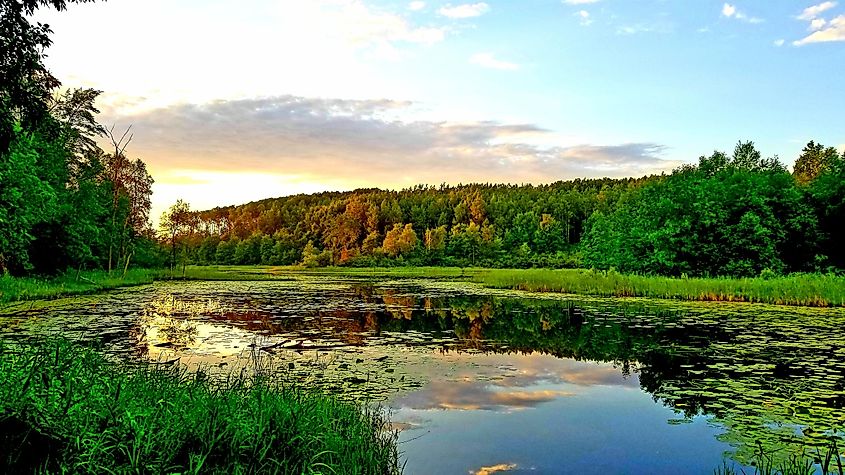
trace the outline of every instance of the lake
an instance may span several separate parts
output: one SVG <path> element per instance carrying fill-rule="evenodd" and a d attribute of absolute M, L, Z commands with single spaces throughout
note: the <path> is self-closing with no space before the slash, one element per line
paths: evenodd
<path fill-rule="evenodd" d="M 5 338 L 32 339 L 59 334 L 101 345 L 105 352 L 120 358 L 173 362 L 221 376 L 231 371 L 262 371 L 280 382 L 325 391 L 355 402 L 378 405 L 391 412 L 407 474 L 578 473 L 712 473 L 726 464 L 739 469 L 770 460 L 773 465 L 818 448 L 820 459 L 845 433 L 845 310 L 720 303 L 693 303 L 638 299 L 610 299 L 491 290 L 470 283 L 419 279 L 371 280 L 360 278 L 298 276 L 277 281 L 161 283 L 94 296 L 10 305 L 2 310 L 0 329 Z"/>

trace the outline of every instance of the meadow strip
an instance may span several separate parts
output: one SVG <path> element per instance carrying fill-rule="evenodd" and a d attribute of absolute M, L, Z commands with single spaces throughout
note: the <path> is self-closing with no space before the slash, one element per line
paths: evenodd
<path fill-rule="evenodd" d="M 121 272 L 94 271 L 70 272 L 51 278 L 29 277 L 14 277 L 7 275 L 0 275 L 0 303 L 4 303 L 24 300 L 45 299 L 57 298 L 67 296 L 94 293 L 117 288 L 151 283 L 159 276 L 161 271 L 145 269 L 129 269 L 125 275 Z"/>
<path fill-rule="evenodd" d="M 499 269 L 477 274 L 474 280 L 488 287 L 521 290 L 536 292 L 554 292 L 613 297 L 642 297 L 699 301 L 746 302 L 818 307 L 842 306 L 845 302 L 845 277 L 825 274 L 799 274 L 768 278 L 678 278 L 651 276 L 627 275 L 611 271 L 581 270 L 550 270 L 542 269 L 514 270 Z"/>

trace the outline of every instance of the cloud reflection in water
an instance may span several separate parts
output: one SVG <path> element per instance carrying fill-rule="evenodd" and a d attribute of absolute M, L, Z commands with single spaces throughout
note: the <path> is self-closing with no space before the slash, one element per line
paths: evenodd
<path fill-rule="evenodd" d="M 453 355 L 442 356 L 459 368 L 447 381 L 439 380 L 432 381 L 420 390 L 404 395 L 394 401 L 393 407 L 420 410 L 442 409 L 447 410 L 477 410 L 510 411 L 530 408 L 559 398 L 576 396 L 582 388 L 598 385 L 605 386 L 619 386 L 637 389 L 639 384 L 636 377 L 625 377 L 614 365 L 564 360 L 545 355 Z"/>

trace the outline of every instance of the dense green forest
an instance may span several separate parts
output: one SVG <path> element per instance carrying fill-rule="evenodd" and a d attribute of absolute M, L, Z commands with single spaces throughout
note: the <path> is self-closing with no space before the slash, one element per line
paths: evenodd
<path fill-rule="evenodd" d="M 842 235 L 840 225 L 845 201 L 845 159 L 835 148 L 809 142 L 796 162 L 792 173 L 776 158 L 763 158 L 752 142 L 743 142 L 729 155 L 719 151 L 665 175 L 629 179 L 581 179 L 544 185 L 496 185 L 420 186 L 396 192 L 373 189 L 284 197 L 204 211 L 191 211 L 188 203 L 178 202 L 162 217 L 162 225 L 174 262 L 203 264 L 303 264 L 308 266 L 339 265 L 440 265 L 526 267 L 591 267 L 649 274 L 742 276 L 839 269 L 845 267 L 845 257 L 836 244 Z"/>
<path fill-rule="evenodd" d="M 0 164 L 0 274 L 53 274 L 69 269 L 102 268 L 124 272 L 133 263 L 149 266 L 155 264 L 156 250 L 148 219 L 152 180 L 143 161 L 129 159 L 124 151 L 132 137 L 128 130 L 122 135 L 97 123 L 95 103 L 100 91 L 89 89 L 68 90 L 44 67 L 45 50 L 51 43 L 49 26 L 30 22 L 29 18 L 38 7 L 67 8 L 64 0 L 16 0 L 0 2 Z M 98 146 L 98 140 L 111 141 L 114 149 L 108 153 Z M 85 3 L 85 0 L 72 0 L 68 3 Z"/>

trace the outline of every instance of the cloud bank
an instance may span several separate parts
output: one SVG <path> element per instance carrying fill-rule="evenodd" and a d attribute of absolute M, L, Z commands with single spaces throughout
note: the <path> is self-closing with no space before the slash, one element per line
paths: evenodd
<path fill-rule="evenodd" d="M 845 41 L 845 15 L 839 15 L 828 20 L 820 15 L 838 6 L 836 1 L 826 1 L 806 8 L 796 17 L 800 20 L 808 22 L 808 30 L 812 32 L 807 36 L 799 40 L 793 42 L 793 45 L 798 46 L 814 43 Z"/>
<path fill-rule="evenodd" d="M 420 183 L 495 182 L 546 182 L 585 176 L 633 176 L 669 170 L 678 164 L 660 158 L 665 148 L 657 143 L 628 143 L 612 145 L 584 145 L 543 147 L 531 143 L 531 138 L 546 137 L 550 132 L 532 124 L 507 124 L 489 121 L 460 123 L 397 119 L 413 105 L 406 102 L 386 100 L 349 100 L 279 96 L 270 98 L 221 101 L 204 104 L 180 104 L 117 118 L 107 118 L 105 122 L 133 123 L 135 133 L 134 151 L 156 169 L 278 174 L 312 177 L 335 182 L 344 181 L 353 186 L 401 187 Z"/>

